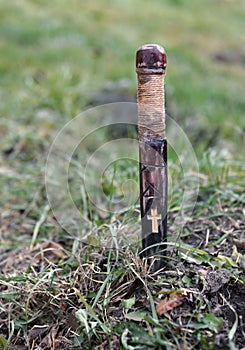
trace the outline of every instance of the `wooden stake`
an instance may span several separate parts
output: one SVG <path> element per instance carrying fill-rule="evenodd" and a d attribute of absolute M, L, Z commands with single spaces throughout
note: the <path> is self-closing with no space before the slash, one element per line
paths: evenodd
<path fill-rule="evenodd" d="M 138 78 L 138 126 L 139 142 L 140 164 L 140 196 L 142 231 L 142 243 L 143 247 L 142 256 L 149 258 L 149 263 L 153 262 L 153 272 L 164 266 L 164 257 L 166 253 L 167 227 L 167 145 L 165 130 L 165 111 L 164 88 L 164 80 L 166 65 L 166 55 L 164 50 L 160 45 L 143 45 L 137 50 L 136 59 L 136 70 Z"/>

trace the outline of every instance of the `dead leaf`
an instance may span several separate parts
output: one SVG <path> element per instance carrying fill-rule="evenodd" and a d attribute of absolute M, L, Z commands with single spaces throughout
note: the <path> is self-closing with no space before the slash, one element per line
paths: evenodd
<path fill-rule="evenodd" d="M 35 260 L 38 261 L 42 260 L 43 256 L 52 255 L 56 258 L 61 259 L 65 259 L 67 256 L 61 244 L 55 242 L 49 241 L 41 244 L 39 244 L 35 247 L 35 251 L 40 250 L 40 254 L 36 254 Z"/>
<path fill-rule="evenodd" d="M 110 349 L 113 350 L 118 350 L 120 347 L 120 342 L 117 336 L 115 335 L 114 334 L 110 344 Z M 105 341 L 101 344 L 98 346 L 98 350 L 104 350 L 108 349 L 108 342 L 107 340 Z"/>
<path fill-rule="evenodd" d="M 205 277 L 207 277 L 209 270 L 208 268 L 200 268 L 198 271 L 198 273 L 204 276 Z"/>
<path fill-rule="evenodd" d="M 245 249 L 245 239 L 240 239 L 240 240 L 233 238 L 233 241 L 236 247 L 240 249 Z"/>
<path fill-rule="evenodd" d="M 31 342 L 35 339 L 42 336 L 49 330 L 50 326 L 48 325 L 35 325 L 28 333 L 28 337 L 30 342 Z"/>
<path fill-rule="evenodd" d="M 57 338 L 58 329 L 58 325 L 54 325 L 56 326 L 51 327 L 49 332 L 43 339 L 40 344 L 48 349 L 56 350 L 58 345 L 59 341 Z"/>
<path fill-rule="evenodd" d="M 78 327 L 79 329 L 79 324 L 76 318 L 75 311 L 76 310 L 72 310 L 72 312 L 68 313 L 66 317 L 67 322 L 69 326 L 73 331 L 77 331 Z"/>
<path fill-rule="evenodd" d="M 156 308 L 156 311 L 158 315 L 161 315 L 179 306 L 183 303 L 184 297 L 182 294 L 179 294 L 175 292 L 172 292 L 169 297 L 167 297 L 160 302 L 159 303 Z"/>

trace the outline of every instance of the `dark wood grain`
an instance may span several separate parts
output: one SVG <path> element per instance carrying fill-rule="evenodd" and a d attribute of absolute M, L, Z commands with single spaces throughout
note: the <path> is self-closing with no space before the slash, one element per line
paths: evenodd
<path fill-rule="evenodd" d="M 140 141 L 140 198 L 141 212 L 142 234 L 142 241 L 143 249 L 142 256 L 147 257 L 154 257 L 154 270 L 161 268 L 166 254 L 167 228 L 167 191 L 168 187 L 167 176 L 167 143 L 166 139 L 158 139 L 156 140 L 150 140 L 146 142 Z"/>

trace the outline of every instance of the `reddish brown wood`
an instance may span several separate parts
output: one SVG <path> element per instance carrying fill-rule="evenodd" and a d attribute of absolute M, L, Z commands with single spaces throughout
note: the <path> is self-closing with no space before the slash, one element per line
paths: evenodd
<path fill-rule="evenodd" d="M 161 46 L 153 44 L 147 44 L 149 45 L 144 45 L 137 50 L 136 59 L 136 68 L 157 69 L 163 69 L 165 70 L 167 62 L 166 58 L 166 54 L 164 49 Z"/>

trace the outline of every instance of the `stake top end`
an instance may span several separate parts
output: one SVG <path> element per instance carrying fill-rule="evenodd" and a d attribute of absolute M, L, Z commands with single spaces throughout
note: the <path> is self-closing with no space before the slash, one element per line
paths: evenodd
<path fill-rule="evenodd" d="M 159 45 L 155 44 L 148 44 L 142 46 L 137 50 L 136 57 L 136 69 L 141 71 L 142 70 L 152 70 L 152 73 L 164 73 L 164 72 L 166 68 L 166 54 L 164 48 Z"/>

